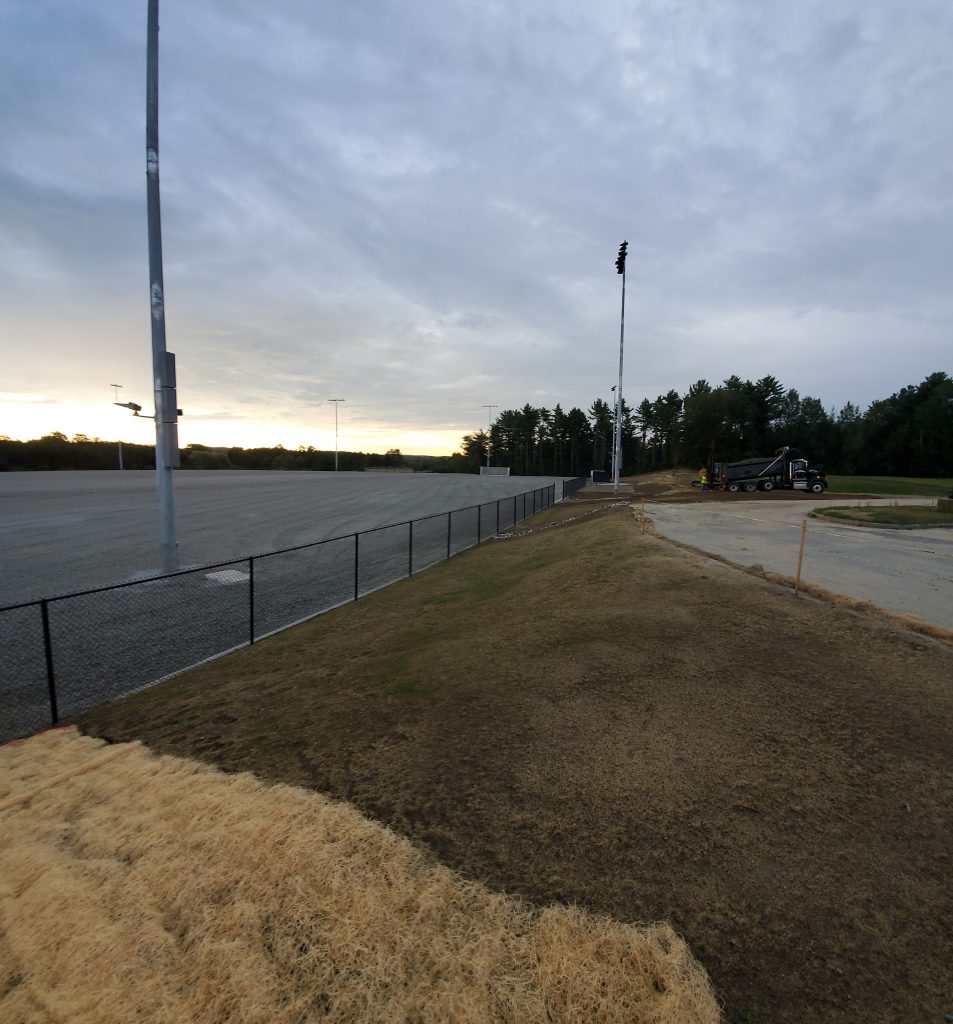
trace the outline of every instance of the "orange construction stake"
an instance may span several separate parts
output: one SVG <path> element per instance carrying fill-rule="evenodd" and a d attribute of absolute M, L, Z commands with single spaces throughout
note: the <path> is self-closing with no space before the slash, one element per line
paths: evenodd
<path fill-rule="evenodd" d="M 807 528 L 806 515 L 802 521 L 800 544 L 797 567 L 796 576 L 795 596 L 799 596 L 799 591 L 801 572 L 805 542 Z"/>

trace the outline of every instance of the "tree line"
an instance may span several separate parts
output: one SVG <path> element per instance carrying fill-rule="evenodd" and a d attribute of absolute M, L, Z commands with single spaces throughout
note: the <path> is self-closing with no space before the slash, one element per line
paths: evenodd
<path fill-rule="evenodd" d="M 754 382 L 733 375 L 717 386 L 700 379 L 682 395 L 673 389 L 653 401 L 645 398 L 634 410 L 623 402 L 622 433 L 622 474 L 630 474 L 683 465 L 701 467 L 713 459 L 728 461 L 769 454 L 782 445 L 796 448 L 816 466 L 835 474 L 940 477 L 953 476 L 953 378 L 939 371 L 885 399 L 875 401 L 863 412 L 849 401 L 840 411 L 826 410 L 821 400 L 784 387 L 777 378 L 768 375 Z M 463 436 L 459 461 L 460 471 L 478 472 L 490 454 L 491 465 L 509 466 L 513 474 L 585 475 L 592 469 L 610 471 L 613 443 L 614 407 L 597 398 L 587 410 L 531 407 L 502 411 L 490 428 Z"/>
<path fill-rule="evenodd" d="M 884 399 L 872 402 L 864 412 L 849 402 L 838 412 L 826 409 L 820 399 L 786 388 L 772 375 L 753 382 L 734 375 L 717 385 L 699 379 L 682 396 L 675 389 L 632 408 L 623 401 L 622 433 L 623 475 L 687 465 L 696 468 L 707 464 L 711 455 L 721 462 L 769 454 L 782 445 L 796 448 L 817 467 L 836 474 L 938 477 L 953 476 L 953 378 L 938 371 Z M 515 475 L 586 475 L 593 469 L 609 471 L 613 447 L 614 407 L 602 399 L 595 399 L 588 410 L 525 407 L 500 412 L 490 429 L 464 435 L 460 451 L 449 456 L 410 456 L 393 449 L 385 453 L 339 452 L 340 471 L 375 469 L 477 473 L 489 454 L 492 465 L 509 466 Z M 0 470 L 118 469 L 118 442 L 54 432 L 36 440 L 18 441 L 0 436 Z M 308 447 L 215 448 L 193 443 L 181 452 L 183 469 L 252 469 L 333 471 L 336 453 Z M 124 469 L 154 469 L 154 446 L 122 443 Z"/>
<path fill-rule="evenodd" d="M 0 471 L 35 470 L 110 470 L 119 468 L 120 443 L 78 434 L 71 438 L 60 432 L 53 432 L 38 439 L 21 441 L 0 436 Z M 297 449 L 286 449 L 280 445 L 272 448 L 214 448 L 199 444 L 190 444 L 180 452 L 182 469 L 253 469 L 325 471 L 335 469 L 335 452 L 301 446 Z M 337 454 L 340 471 L 360 471 L 368 469 L 413 469 L 416 459 L 405 459 L 397 448 L 382 454 L 342 451 Z M 122 467 L 127 470 L 146 470 L 155 468 L 155 446 L 121 442 Z"/>

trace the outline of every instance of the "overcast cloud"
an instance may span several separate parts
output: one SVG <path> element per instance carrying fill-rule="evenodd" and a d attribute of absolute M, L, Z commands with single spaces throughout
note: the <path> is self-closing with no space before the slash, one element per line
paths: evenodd
<path fill-rule="evenodd" d="M 407 450 L 449 450 L 461 434 L 486 422 L 482 403 L 582 406 L 607 393 L 617 373 L 620 282 L 612 266 L 621 239 L 629 239 L 625 392 L 630 403 L 707 378 L 774 376 L 833 407 L 871 402 L 936 370 L 952 371 L 950 325 L 953 260 L 953 8 L 947 0 L 640 2 L 352 2 L 161 0 L 160 145 L 168 346 L 177 353 L 183 441 L 320 443 L 334 427 L 329 397 L 343 397 L 342 434 L 357 448 L 392 438 Z M 132 436 L 106 385 L 121 381 L 130 397 L 147 405 L 151 380 L 144 170 L 145 1 L 0 0 L 0 337 L 4 349 L 0 432 L 29 437 L 39 414 L 48 429 Z"/>

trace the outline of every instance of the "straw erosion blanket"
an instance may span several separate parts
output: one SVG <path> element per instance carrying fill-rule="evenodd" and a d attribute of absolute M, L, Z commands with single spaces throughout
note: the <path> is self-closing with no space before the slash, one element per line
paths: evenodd
<path fill-rule="evenodd" d="M 573 522 L 482 547 L 382 592 L 161 686 L 82 717 L 84 729 L 114 740 L 140 738 L 161 751 L 204 758 L 229 771 L 244 770 L 341 797 L 425 847 L 463 875 L 539 903 L 574 903 L 624 922 L 671 921 L 706 968 L 731 1021 L 845 1024 L 936 1020 L 953 1011 L 953 845 L 953 759 L 953 651 L 937 642 L 807 597 L 640 533 L 628 509 L 603 508 L 585 517 L 580 506 L 543 513 L 541 526 L 572 513 Z"/>
<path fill-rule="evenodd" d="M 0 749 L 0 1018 L 7 1024 L 126 1024 L 132 1020 L 176 1024 L 344 1022 L 465 1022 L 644 1022 L 654 1024 L 715 1024 L 719 1015 L 706 975 L 668 926 L 634 928 L 571 908 L 535 909 L 461 879 L 390 831 L 343 804 L 298 789 L 265 786 L 249 775 L 230 776 L 182 759 L 154 756 L 138 743 L 108 746 L 66 729 Z"/>

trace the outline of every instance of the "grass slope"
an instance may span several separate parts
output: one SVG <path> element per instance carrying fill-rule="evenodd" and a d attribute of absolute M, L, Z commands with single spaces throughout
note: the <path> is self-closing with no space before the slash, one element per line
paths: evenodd
<path fill-rule="evenodd" d="M 953 892 L 949 884 L 953 765 L 947 753 L 953 724 L 953 650 L 810 599 L 639 533 L 630 512 L 609 510 L 564 526 L 485 546 L 375 595 L 120 703 L 83 715 L 83 728 L 113 739 L 140 738 L 161 751 L 202 757 L 229 771 L 245 770 L 347 799 L 432 851 L 467 876 L 539 902 L 575 903 L 623 921 L 671 920 L 709 972 L 731 1020 L 787 1024 L 940 1019 L 950 1011 L 949 950 L 953 945 Z"/>
<path fill-rule="evenodd" d="M 832 506 L 815 509 L 815 514 L 853 523 L 860 526 L 881 524 L 898 525 L 953 525 L 953 513 L 926 506 L 890 506 L 886 507 L 864 506 Z"/>
<path fill-rule="evenodd" d="M 953 488 L 953 479 L 849 476 L 828 475 L 829 493 L 901 495 L 937 497 L 948 496 Z"/>

